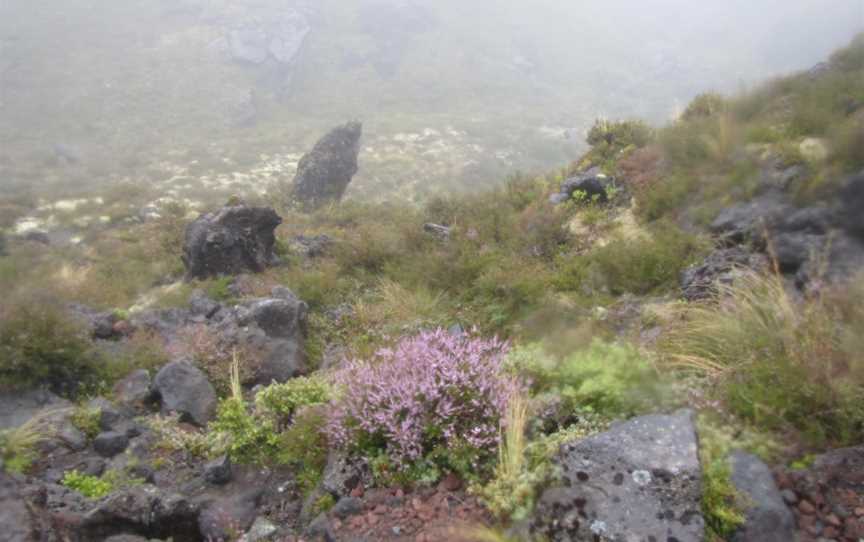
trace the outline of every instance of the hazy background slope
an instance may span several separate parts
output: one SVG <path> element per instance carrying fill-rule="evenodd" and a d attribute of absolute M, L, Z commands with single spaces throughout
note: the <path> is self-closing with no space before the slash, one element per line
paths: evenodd
<path fill-rule="evenodd" d="M 658 121 L 672 116 L 697 93 L 710 89 L 735 92 L 771 75 L 811 66 L 864 27 L 864 3 L 860 0 L 817 0 L 695 2 L 680 0 L 625 1 L 363 0 L 1 0 L 0 5 L 0 183 L 16 187 L 49 182 L 65 190 L 121 180 L 156 182 L 182 175 L 252 172 L 252 184 L 291 179 L 296 159 L 327 127 L 352 117 L 365 121 L 366 133 L 361 172 L 350 192 L 353 197 L 415 199 L 431 192 L 485 186 L 515 169 L 536 170 L 561 164 L 581 152 L 584 132 L 596 116 L 640 117 Z"/>

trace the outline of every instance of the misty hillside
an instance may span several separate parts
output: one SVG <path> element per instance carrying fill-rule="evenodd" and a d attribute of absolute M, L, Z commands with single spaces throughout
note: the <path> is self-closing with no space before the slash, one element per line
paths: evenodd
<path fill-rule="evenodd" d="M 854 2 L 726 2 L 709 8 L 671 0 L 647 3 L 459 2 L 92 1 L 0 3 L 0 481 L 0 542 L 618 542 L 861 542 L 864 538 L 864 36 L 864 5 Z"/>
<path fill-rule="evenodd" d="M 291 177 L 298 157 L 326 127 L 351 117 L 366 122 L 363 167 L 350 193 L 361 199 L 423 199 L 427 194 L 490 185 L 514 170 L 538 172 L 574 158 L 583 150 L 584 133 L 596 117 L 666 120 L 706 88 L 735 93 L 770 75 L 810 66 L 847 41 L 861 24 L 861 5 L 855 0 L 820 2 L 736 2 L 705 6 L 674 0 L 652 2 L 635 11 L 631 4 L 544 1 L 540 3 L 370 0 L 276 1 L 156 0 L 35 2 L 8 0 L 0 8 L 0 169 L 4 183 L 53 182 L 65 190 L 127 178 L 135 182 L 161 182 L 190 167 L 212 174 L 252 173 L 255 185 L 280 176 Z M 77 167 L 52 168 L 58 156 L 71 155 Z"/>

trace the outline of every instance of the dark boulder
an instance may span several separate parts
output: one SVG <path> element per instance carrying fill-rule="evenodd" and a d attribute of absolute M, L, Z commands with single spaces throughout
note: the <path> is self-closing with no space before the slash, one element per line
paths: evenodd
<path fill-rule="evenodd" d="M 196 316 L 200 316 L 206 319 L 210 319 L 222 308 L 220 304 L 207 296 L 202 290 L 196 290 L 191 294 L 189 302 L 191 313 Z"/>
<path fill-rule="evenodd" d="M 445 241 L 450 238 L 452 229 L 446 226 L 432 223 L 427 223 L 422 227 L 426 233 L 431 235 L 441 241 Z"/>
<path fill-rule="evenodd" d="M 791 215 L 795 210 L 792 206 L 785 202 L 783 196 L 775 192 L 771 192 L 745 203 L 739 204 L 723 209 L 710 226 L 710 230 L 728 243 L 733 244 L 754 242 L 758 245 L 763 244 L 765 233 L 772 230 L 775 225 L 785 217 Z"/>
<path fill-rule="evenodd" d="M 232 464 L 228 455 L 223 455 L 211 461 L 204 465 L 204 477 L 207 482 L 213 485 L 223 485 L 231 481 L 232 477 Z"/>
<path fill-rule="evenodd" d="M 95 451 L 100 455 L 104 457 L 109 458 L 119 454 L 125 451 L 129 444 L 129 438 L 126 433 L 111 431 L 101 433 L 95 437 L 93 444 Z"/>
<path fill-rule="evenodd" d="M 716 295 L 718 284 L 730 285 L 742 271 L 749 269 L 759 271 L 768 269 L 768 259 L 761 254 L 753 253 L 740 246 L 715 250 L 700 263 L 686 269 L 681 276 L 682 297 L 690 301 L 710 298 Z"/>
<path fill-rule="evenodd" d="M 100 502 L 96 508 L 86 513 L 76 531 L 86 540 L 101 540 L 109 536 L 129 533 L 158 538 L 173 537 L 178 540 L 199 540 L 197 522 L 200 508 L 183 496 L 167 492 L 150 485 L 141 485 L 115 492 Z"/>
<path fill-rule="evenodd" d="M 358 157 L 362 132 L 362 124 L 358 122 L 350 122 L 334 129 L 317 142 L 313 149 L 300 159 L 292 191 L 292 198 L 301 205 L 310 208 L 316 208 L 328 203 L 340 201 L 353 177 L 358 172 Z"/>
<path fill-rule="evenodd" d="M 164 366 L 157 374 L 153 383 L 153 391 L 160 401 L 163 414 L 178 413 L 183 420 L 201 426 L 206 425 L 214 416 L 217 404 L 216 394 L 211 384 L 204 373 L 187 361 L 175 361 Z"/>
<path fill-rule="evenodd" d="M 272 249 L 275 243 L 275 229 L 283 221 L 272 208 L 250 207 L 243 204 L 226 206 L 219 210 L 203 215 L 190 224 L 186 229 L 182 260 L 186 268 L 186 279 L 205 279 L 221 275 L 233 275 L 248 271 L 260 272 L 277 261 Z"/>
<path fill-rule="evenodd" d="M 793 515 L 785 503 L 775 482 L 773 474 L 767 465 L 754 455 L 736 450 L 730 457 L 731 481 L 740 497 L 745 510 L 745 522 L 731 538 L 731 542 L 786 542 L 795 539 L 795 521 Z"/>
<path fill-rule="evenodd" d="M 530 525 L 534 533 L 554 541 L 609 540 L 676 540 L 680 542 L 701 542 L 704 538 L 704 521 L 701 515 L 701 469 L 698 456 L 698 446 L 692 411 L 680 411 L 671 415 L 647 415 L 615 425 L 607 432 L 563 445 L 556 460 L 562 471 L 561 479 L 543 492 Z"/>
<path fill-rule="evenodd" d="M 229 347 L 237 346 L 245 352 L 251 352 L 255 359 L 249 365 L 254 367 L 253 379 L 245 384 L 268 384 L 273 381 L 282 382 L 302 374 L 306 369 L 304 350 L 305 327 L 308 308 L 305 302 L 301 301 L 289 289 L 282 287 L 274 287 L 269 298 L 249 300 L 230 309 L 219 323 L 214 325 L 214 330 L 222 342 Z"/>
<path fill-rule="evenodd" d="M 850 234 L 864 241 L 864 170 L 848 180 L 845 184 L 841 191 L 839 199 L 840 203 L 840 209 L 838 215 L 838 219 L 840 226 Z"/>
<path fill-rule="evenodd" d="M 555 204 L 559 204 L 573 199 L 575 194 L 578 194 L 578 201 L 585 203 L 605 203 L 609 202 L 610 196 L 609 192 L 611 188 L 615 186 L 615 181 L 600 172 L 596 167 L 587 172 L 566 179 L 561 185 L 559 192 L 551 195 L 549 199 L 550 203 Z"/>
<path fill-rule="evenodd" d="M 244 357 L 244 385 L 267 384 L 274 380 L 282 382 L 306 371 L 304 347 L 308 306 L 285 287 L 274 287 L 270 297 L 249 299 L 231 306 L 212 304 L 204 297 L 193 295 L 191 310 L 177 309 L 155 310 L 137 314 L 133 319 L 133 324 L 139 329 L 157 334 L 169 349 L 189 355 L 186 333 L 190 330 L 200 330 L 214 338 L 220 351 L 231 353 L 235 347 Z"/>

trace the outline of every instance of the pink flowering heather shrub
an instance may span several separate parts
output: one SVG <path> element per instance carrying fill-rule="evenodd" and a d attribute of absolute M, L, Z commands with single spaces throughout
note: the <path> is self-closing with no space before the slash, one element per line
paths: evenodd
<path fill-rule="evenodd" d="M 368 453 L 385 452 L 396 465 L 403 468 L 426 458 L 432 453 L 467 454 L 472 462 L 495 449 L 499 436 L 499 424 L 511 396 L 519 390 L 519 383 L 502 372 L 502 362 L 508 349 L 508 344 L 495 338 L 487 340 L 465 336 L 457 337 L 442 329 L 402 339 L 394 348 L 379 350 L 371 362 L 352 361 L 336 377 L 344 392 L 335 403 L 328 422 L 327 431 L 331 443 L 341 448 Z"/>

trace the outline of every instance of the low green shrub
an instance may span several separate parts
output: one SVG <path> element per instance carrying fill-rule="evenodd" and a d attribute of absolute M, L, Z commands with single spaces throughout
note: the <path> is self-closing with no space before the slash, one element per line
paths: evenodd
<path fill-rule="evenodd" d="M 25 473 L 30 467 L 37 456 L 35 447 L 42 437 L 39 432 L 35 423 L 29 422 L 17 428 L 0 432 L 0 457 L 6 470 L 16 473 Z"/>
<path fill-rule="evenodd" d="M 118 490 L 142 484 L 144 482 L 142 479 L 131 477 L 123 471 L 113 469 L 107 471 L 100 477 L 84 474 L 77 471 L 78 470 L 67 471 L 62 479 L 61 484 L 80 493 L 86 497 L 92 499 L 100 499 Z"/>
<path fill-rule="evenodd" d="M 664 290 L 676 285 L 681 272 L 703 252 L 704 245 L 698 237 L 683 231 L 671 224 L 659 223 L 649 229 L 650 236 L 614 239 L 604 246 L 596 248 L 587 254 L 578 254 L 561 259 L 559 275 L 554 279 L 558 290 L 594 293 L 606 291 L 614 295 L 629 293 L 642 295 Z"/>
<path fill-rule="evenodd" d="M 96 390 L 110 376 L 107 368 L 93 348 L 84 325 L 76 321 L 53 302 L 48 300 L 29 299 L 12 304 L 0 313 L 0 388 L 23 389 L 45 384 L 55 392 L 65 396 L 74 396 L 79 393 Z"/>
<path fill-rule="evenodd" d="M 276 458 L 277 463 L 292 466 L 296 469 L 295 478 L 302 493 L 307 494 L 315 488 L 320 481 L 327 462 L 328 450 L 327 441 L 323 429 L 326 422 L 326 416 L 322 409 L 313 407 L 300 409 L 294 417 L 292 424 L 281 433 Z"/>
<path fill-rule="evenodd" d="M 250 413 L 242 399 L 235 397 L 229 397 L 221 402 L 218 408 L 216 419 L 210 424 L 209 429 L 217 433 L 224 442 L 224 448 L 233 461 L 240 463 L 264 463 L 276 456 L 280 442 L 279 435 L 273 423 L 268 420 L 257 418 Z"/>
<path fill-rule="evenodd" d="M 315 376 L 294 378 L 284 383 L 274 383 L 258 392 L 255 398 L 256 414 L 263 416 L 271 420 L 279 426 L 283 426 L 291 421 L 296 410 L 300 407 L 326 403 L 332 398 L 332 388 L 322 376 Z"/>
<path fill-rule="evenodd" d="M 114 490 L 113 484 L 108 480 L 93 476 L 80 473 L 76 470 L 66 472 L 61 482 L 64 486 L 74 490 L 88 498 L 93 499 L 98 499 L 108 495 Z"/>
<path fill-rule="evenodd" d="M 665 388 L 655 367 L 630 345 L 611 343 L 595 340 L 587 347 L 560 358 L 552 355 L 540 344 L 533 344 L 514 349 L 508 357 L 507 364 L 508 370 L 520 375 L 532 383 L 532 393 L 552 393 L 561 397 L 566 403 L 568 409 L 574 411 L 589 410 L 611 418 L 627 417 L 647 411 L 659 404 Z"/>

